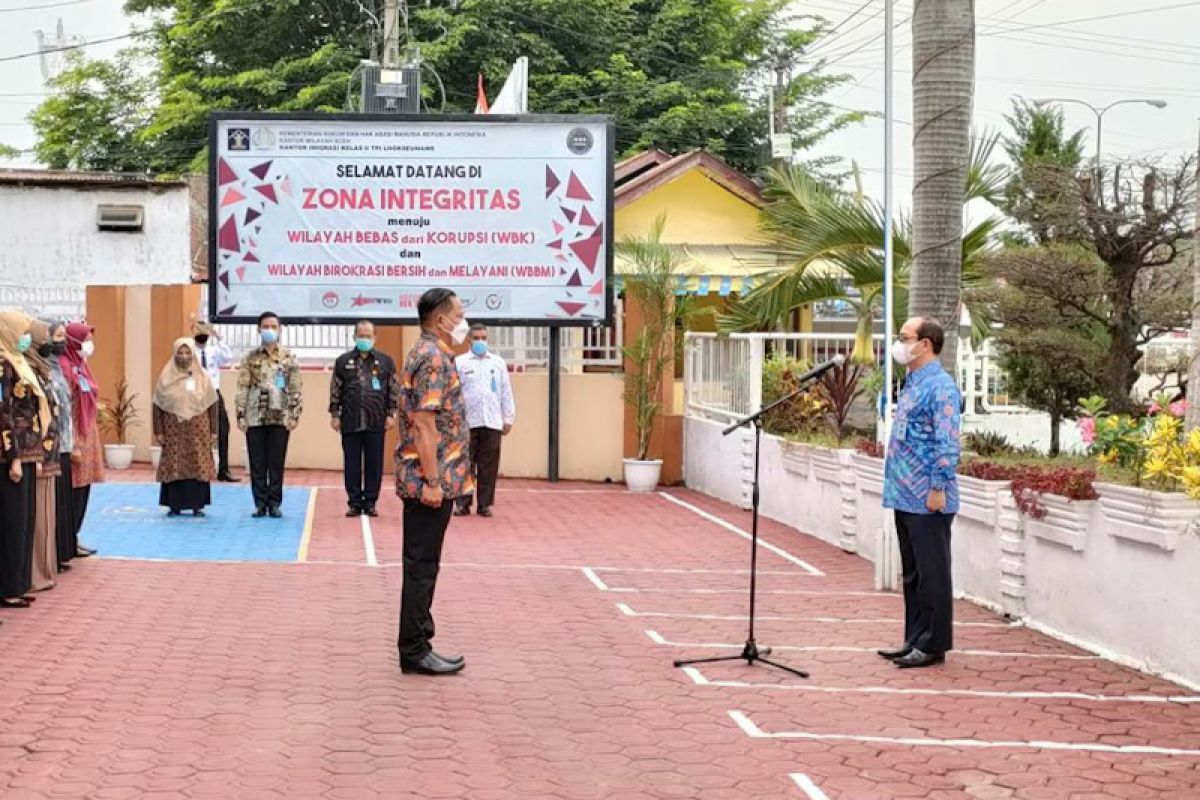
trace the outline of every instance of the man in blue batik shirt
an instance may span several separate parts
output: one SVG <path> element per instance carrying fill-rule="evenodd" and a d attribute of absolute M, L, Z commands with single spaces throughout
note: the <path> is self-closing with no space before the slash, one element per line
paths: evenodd
<path fill-rule="evenodd" d="M 902 668 L 924 667 L 942 663 L 953 645 L 952 626 L 951 525 L 960 505 L 956 474 L 960 453 L 961 394 L 955 379 L 942 368 L 939 358 L 946 336 L 939 322 L 926 316 L 907 320 L 892 348 L 892 357 L 907 368 L 907 379 L 897 404 L 885 463 L 884 508 L 893 508 L 902 562 L 905 606 L 905 641 L 897 650 L 882 650 L 878 653 Z"/>

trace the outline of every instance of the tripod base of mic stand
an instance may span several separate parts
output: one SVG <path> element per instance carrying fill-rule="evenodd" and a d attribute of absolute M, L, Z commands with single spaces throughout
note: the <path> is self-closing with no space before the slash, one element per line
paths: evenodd
<path fill-rule="evenodd" d="M 756 663 L 765 664 L 801 678 L 808 678 L 809 674 L 804 671 L 784 665 L 766 658 L 772 651 L 769 647 L 759 647 L 753 639 L 747 640 L 741 653 L 737 655 L 711 657 L 695 659 L 677 660 L 673 662 L 675 667 L 682 667 L 700 664 L 745 660 L 751 666 Z"/>

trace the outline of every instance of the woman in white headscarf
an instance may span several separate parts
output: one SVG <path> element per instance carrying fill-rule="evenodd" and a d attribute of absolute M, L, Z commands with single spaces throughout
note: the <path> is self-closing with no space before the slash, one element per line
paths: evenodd
<path fill-rule="evenodd" d="M 155 440 L 162 448 L 157 478 L 162 485 L 159 504 L 169 508 L 168 516 L 179 516 L 182 510 L 191 510 L 195 516 L 204 516 L 203 510 L 211 501 L 210 483 L 217 476 L 212 451 L 218 432 L 217 394 L 206 371 L 199 366 L 193 339 L 182 338 L 175 341 L 172 358 L 162 370 L 154 392 L 153 413 L 153 429 Z"/>

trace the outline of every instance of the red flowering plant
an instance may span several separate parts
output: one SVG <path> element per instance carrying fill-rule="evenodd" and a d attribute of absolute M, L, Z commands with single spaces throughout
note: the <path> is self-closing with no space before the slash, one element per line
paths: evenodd
<path fill-rule="evenodd" d="M 1048 512 L 1040 500 L 1041 495 L 1050 494 L 1065 497 L 1070 501 L 1095 499 L 1099 496 L 1094 485 L 1096 474 L 1094 470 L 1067 466 L 1053 468 L 1029 465 L 1008 465 L 979 460 L 969 460 L 960 465 L 959 473 L 964 475 L 982 480 L 1011 482 L 1011 492 L 1019 511 L 1034 519 L 1043 519 Z"/>
<path fill-rule="evenodd" d="M 885 449 L 883 444 L 873 439 L 865 438 L 859 438 L 855 444 L 855 450 L 860 454 L 871 457 L 881 459 L 885 457 Z"/>

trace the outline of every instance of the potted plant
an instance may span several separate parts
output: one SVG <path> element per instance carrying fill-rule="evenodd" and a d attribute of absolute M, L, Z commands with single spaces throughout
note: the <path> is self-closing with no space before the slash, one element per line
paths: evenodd
<path fill-rule="evenodd" d="M 128 470 L 132 464 L 134 452 L 134 446 L 126 442 L 130 429 L 140 426 L 139 414 L 134 404 L 137 395 L 130 392 L 126 381 L 122 378 L 116 386 L 114 399 L 110 401 L 102 401 L 99 410 L 99 423 L 102 430 L 110 434 L 118 441 L 114 444 L 104 444 L 105 458 L 107 467 L 117 470 Z"/>
<path fill-rule="evenodd" d="M 674 337 L 676 325 L 690 316 L 692 310 L 691 297 L 676 296 L 677 274 L 689 259 L 686 253 L 662 241 L 666 217 L 660 216 L 655 220 L 648 237 L 626 237 L 616 248 L 628 268 L 624 271 L 627 306 L 634 305 L 641 311 L 642 325 L 629 345 L 621 347 L 625 365 L 623 398 L 632 410 L 636 439 L 636 457 L 623 460 L 626 486 L 634 492 L 651 492 L 658 486 L 663 460 L 650 458 L 650 443 L 656 418 L 662 406 L 662 382 L 675 356 Z"/>

